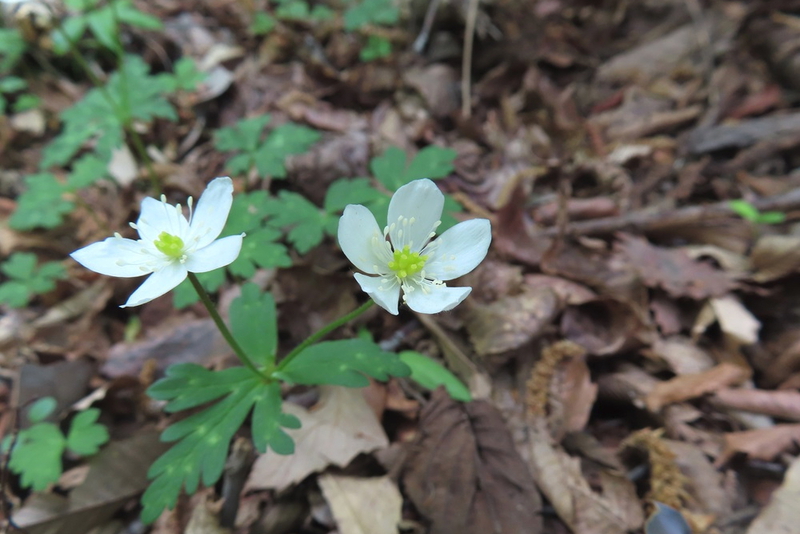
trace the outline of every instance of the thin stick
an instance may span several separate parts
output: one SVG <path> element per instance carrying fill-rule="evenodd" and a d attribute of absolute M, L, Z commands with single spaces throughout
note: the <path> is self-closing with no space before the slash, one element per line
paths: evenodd
<path fill-rule="evenodd" d="M 464 41 L 464 49 L 462 59 L 462 81 L 461 86 L 462 108 L 462 116 L 467 119 L 471 114 L 471 78 L 473 49 L 475 30 L 477 19 L 479 0 L 470 0 L 468 7 L 465 30 Z"/>

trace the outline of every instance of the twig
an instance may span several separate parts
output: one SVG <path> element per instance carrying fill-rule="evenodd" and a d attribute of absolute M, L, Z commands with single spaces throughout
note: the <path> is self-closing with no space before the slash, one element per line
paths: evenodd
<path fill-rule="evenodd" d="M 728 218 L 735 215 L 727 200 L 717 203 L 700 206 L 693 206 L 664 212 L 636 211 L 621 216 L 604 218 L 572 223 L 566 227 L 567 234 L 592 236 L 605 235 L 624 230 L 651 231 L 662 229 L 666 227 L 699 223 Z M 785 194 L 755 200 L 752 204 L 760 211 L 786 211 L 800 208 L 800 187 Z M 556 226 L 547 228 L 535 233 L 532 237 L 552 237 L 558 235 L 560 229 Z"/>
<path fill-rule="evenodd" d="M 467 118 L 471 116 L 471 77 L 473 49 L 476 24 L 479 4 L 479 0 L 470 0 L 467 13 L 464 40 L 464 49 L 462 59 L 462 81 L 461 86 L 462 108 L 462 117 Z"/>
<path fill-rule="evenodd" d="M 422 28 L 418 36 L 413 43 L 413 50 L 417 53 L 421 53 L 424 49 L 429 39 L 435 17 L 441 0 L 431 0 L 425 15 Z"/>

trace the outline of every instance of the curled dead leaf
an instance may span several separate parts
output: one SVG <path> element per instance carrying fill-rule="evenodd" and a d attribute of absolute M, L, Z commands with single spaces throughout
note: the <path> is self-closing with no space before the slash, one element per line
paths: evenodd
<path fill-rule="evenodd" d="M 657 412 L 666 405 L 695 398 L 744 381 L 750 377 L 751 371 L 741 366 L 728 362 L 724 362 L 704 372 L 678 376 L 670 380 L 658 383 L 646 397 L 645 404 L 650 411 Z"/>
<path fill-rule="evenodd" d="M 746 431 L 726 433 L 724 436 L 725 448 L 715 463 L 717 467 L 724 465 L 737 453 L 745 453 L 751 458 L 770 461 L 783 452 L 795 448 L 800 441 L 800 424 L 785 424 L 772 427 Z"/>
<path fill-rule="evenodd" d="M 768 390 L 735 388 L 724 388 L 719 390 L 709 399 L 715 406 L 763 414 L 793 421 L 800 421 L 800 392 L 789 390 L 772 391 Z"/>

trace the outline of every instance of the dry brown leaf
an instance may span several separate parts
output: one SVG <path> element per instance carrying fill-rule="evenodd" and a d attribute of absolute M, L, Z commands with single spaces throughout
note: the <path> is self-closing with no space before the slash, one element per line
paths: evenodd
<path fill-rule="evenodd" d="M 632 307 L 625 303 L 614 299 L 606 298 L 576 306 L 569 306 L 561 316 L 560 328 L 564 337 L 586 348 L 589 353 L 598 356 L 614 354 L 622 350 L 638 343 L 638 336 L 647 331 Z"/>
<path fill-rule="evenodd" d="M 645 403 L 648 409 L 654 412 L 658 412 L 665 405 L 695 398 L 715 391 L 722 388 L 740 383 L 750 377 L 750 370 L 729 362 L 724 362 L 704 372 L 679 376 L 667 381 L 658 383 L 647 396 Z"/>
<path fill-rule="evenodd" d="M 718 390 L 709 400 L 715 405 L 726 408 L 758 413 L 793 421 L 800 421 L 800 392 L 788 390 L 775 391 L 771 390 L 732 388 L 726 388 Z"/>
<path fill-rule="evenodd" d="M 753 273 L 751 278 L 756 282 L 760 283 L 771 282 L 797 271 L 800 266 L 800 237 L 770 234 L 759 237 L 752 249 L 750 257 Z"/>
<path fill-rule="evenodd" d="M 284 411 L 298 417 L 302 424 L 302 428 L 286 431 L 295 441 L 295 454 L 285 456 L 269 451 L 256 459 L 245 487 L 245 491 L 257 489 L 283 489 L 302 480 L 311 473 L 322 470 L 330 465 L 345 466 L 356 456 L 388 445 L 388 440 L 381 425 L 372 409 L 366 401 L 360 389 L 337 386 L 322 386 L 320 400 L 311 412 L 291 403 L 284 403 Z"/>
<path fill-rule="evenodd" d="M 634 486 L 627 478 L 601 472 L 602 494 L 593 490 L 582 473 L 580 459 L 571 457 L 559 447 L 553 444 L 544 420 L 540 418 L 531 418 L 530 456 L 533 475 L 539 487 L 555 509 L 560 518 L 568 525 L 573 532 L 584 534 L 615 534 L 640 528 L 644 520 L 644 514 Z"/>
<path fill-rule="evenodd" d="M 722 517 L 732 512 L 736 495 L 726 491 L 726 475 L 715 468 L 703 451 L 695 445 L 687 442 L 664 439 L 666 444 L 675 456 L 674 460 L 688 481 L 687 490 L 694 500 L 692 508 L 699 512 L 710 512 Z"/>
<path fill-rule="evenodd" d="M 526 274 L 524 277 L 524 283 L 527 288 L 534 289 L 542 288 L 546 287 L 550 289 L 558 296 L 562 303 L 569 305 L 579 305 L 597 299 L 597 294 L 586 286 L 566 279 L 562 277 L 538 274 Z"/>
<path fill-rule="evenodd" d="M 368 478 L 349 477 L 324 474 L 319 477 L 318 484 L 330 506 L 340 534 L 397 534 L 402 511 L 403 499 L 396 485 L 388 476 Z"/>
<path fill-rule="evenodd" d="M 648 287 L 661 287 L 673 297 L 689 297 L 698 300 L 727 293 L 734 287 L 734 283 L 725 272 L 720 271 L 707 264 L 693 260 L 686 252 L 680 249 L 669 249 L 652 245 L 645 239 L 620 233 L 616 247 L 627 256 L 633 267 Z"/>
<path fill-rule="evenodd" d="M 761 324 L 741 303 L 736 297 L 729 295 L 724 297 L 710 299 L 709 303 L 713 310 L 721 329 L 730 343 L 730 346 L 737 347 L 741 345 L 750 345 L 758 341 L 758 334 Z"/>
<path fill-rule="evenodd" d="M 430 402 L 423 410 L 420 421 L 420 436 L 410 449 L 402 477 L 403 485 L 408 496 L 417 508 L 431 523 L 430 534 L 540 533 L 542 528 L 540 497 L 526 465 L 517 452 L 501 414 L 489 403 L 480 400 L 465 404 L 453 401 L 441 388 L 434 393 Z"/>
<path fill-rule="evenodd" d="M 469 311 L 466 324 L 467 329 L 477 354 L 484 356 L 506 352 L 522 346 L 541 334 L 552 322 L 561 309 L 559 300 L 555 293 L 549 288 L 525 291 L 519 295 L 506 297 L 487 305 L 474 304 Z"/>
<path fill-rule="evenodd" d="M 678 375 L 691 374 L 705 371 L 714 366 L 714 361 L 708 353 L 687 338 L 680 336 L 675 336 L 667 339 L 657 338 L 650 348 L 642 351 L 644 355 L 653 358 L 659 358 L 665 361 L 673 372 Z"/>
<path fill-rule="evenodd" d="M 597 385 L 592 383 L 590 370 L 586 362 L 585 354 L 567 359 L 559 364 L 550 383 L 549 408 L 549 419 L 554 437 L 558 442 L 564 434 L 583 430 L 587 423 L 597 395 Z"/>
<path fill-rule="evenodd" d="M 750 525 L 746 534 L 789 534 L 797 531 L 800 520 L 800 507 L 798 503 L 800 499 L 800 458 L 796 458 L 792 463 L 785 475 L 782 485 L 773 493 L 769 503 L 760 513 Z"/>
<path fill-rule="evenodd" d="M 725 449 L 715 463 L 717 467 L 723 465 L 737 453 L 745 453 L 751 458 L 770 461 L 783 452 L 795 448 L 800 441 L 800 424 L 785 424 L 772 427 L 746 431 L 728 433 L 724 434 Z"/>
<path fill-rule="evenodd" d="M 231 530 L 220 526 L 219 512 L 223 502 L 215 503 L 209 500 L 210 495 L 207 494 L 193 507 L 190 519 L 183 534 L 230 534 Z"/>

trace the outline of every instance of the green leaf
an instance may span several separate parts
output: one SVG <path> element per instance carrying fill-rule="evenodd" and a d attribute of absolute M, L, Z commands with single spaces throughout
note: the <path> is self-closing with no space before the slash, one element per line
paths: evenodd
<path fill-rule="evenodd" d="M 105 88 L 91 89 L 82 100 L 60 114 L 63 124 L 62 132 L 44 150 L 41 168 L 66 165 L 86 141 L 94 141 L 94 152 L 102 159 L 110 160 L 112 151 L 122 145 L 124 126 L 133 121 L 149 122 L 157 118 L 176 120 L 177 116 L 173 107 L 165 97 L 170 91 L 170 83 L 165 79 L 150 75 L 148 65 L 138 56 L 125 56 L 121 70 L 125 73 L 117 72 L 111 76 Z"/>
<path fill-rule="evenodd" d="M 310 18 L 310 10 L 307 2 L 300 0 L 291 0 L 293 1 L 283 3 L 276 9 L 275 14 L 278 18 L 292 20 L 305 20 Z"/>
<path fill-rule="evenodd" d="M 95 37 L 104 47 L 117 53 L 122 53 L 121 43 L 119 39 L 120 32 L 116 22 L 114 7 L 109 4 L 103 7 L 89 12 L 84 15 L 87 24 L 91 32 Z"/>
<path fill-rule="evenodd" d="M 0 284 L 0 303 L 4 303 L 13 308 L 20 308 L 26 306 L 30 297 L 30 293 L 26 285 L 17 281 L 11 281 Z"/>
<path fill-rule="evenodd" d="M 108 161 L 104 161 L 90 152 L 74 162 L 71 174 L 67 180 L 67 190 L 74 191 L 90 186 L 100 179 L 108 177 Z"/>
<path fill-rule="evenodd" d="M 293 264 L 286 248 L 283 244 L 274 242 L 281 237 L 281 233 L 273 228 L 262 228 L 247 235 L 244 239 L 241 251 L 236 260 L 228 266 L 228 270 L 234 275 L 244 278 L 252 277 L 257 267 L 265 268 L 288 267 Z"/>
<path fill-rule="evenodd" d="M 313 7 L 310 14 L 310 17 L 312 20 L 319 21 L 331 20 L 335 18 L 335 12 L 331 9 L 324 5 L 318 4 Z"/>
<path fill-rule="evenodd" d="M 309 385 L 323 384 L 340 385 L 350 387 L 363 387 L 369 384 L 367 375 L 379 380 L 386 380 L 391 376 L 403 377 L 411 374 L 411 369 L 393 353 L 384 351 L 374 342 L 364 339 L 349 339 L 344 340 L 324 342 L 313 345 L 304 350 L 284 366 L 280 366 L 275 376 L 288 382 Z"/>
<path fill-rule="evenodd" d="M 137 9 L 131 1 L 117 1 L 117 13 L 119 20 L 134 27 L 149 30 L 159 30 L 163 28 L 163 23 L 159 18 L 143 12 Z"/>
<path fill-rule="evenodd" d="M 173 298 L 173 305 L 178 309 L 184 308 L 199 301 L 199 296 L 194 288 L 188 278 L 187 278 L 176 287 L 172 292 Z M 202 287 L 211 294 L 216 293 L 225 281 L 225 269 L 221 268 L 215 270 L 203 273 L 197 273 L 196 275 Z"/>
<path fill-rule="evenodd" d="M 268 210 L 266 206 L 269 201 L 267 191 L 255 191 L 250 193 L 236 195 L 233 200 L 231 211 L 222 234 L 224 236 L 240 234 L 244 232 L 248 233 L 262 226 L 263 219 L 267 216 Z"/>
<path fill-rule="evenodd" d="M 13 70 L 28 48 L 28 44 L 23 37 L 17 28 L 0 28 L 0 72 L 8 72 Z"/>
<path fill-rule="evenodd" d="M 324 226 L 324 215 L 318 207 L 301 195 L 287 191 L 280 191 L 279 196 L 280 201 L 271 204 L 269 208 L 271 217 L 268 221 L 270 226 L 283 229 L 290 228 L 287 235 L 288 240 L 299 253 L 304 254 L 321 242 L 324 236 L 323 232 Z"/>
<path fill-rule="evenodd" d="M 193 58 L 186 56 L 181 58 L 175 63 L 173 81 L 174 79 L 175 89 L 187 91 L 193 91 L 197 89 L 198 85 L 204 82 L 207 78 L 207 74 L 199 70 Z"/>
<path fill-rule="evenodd" d="M 274 178 L 286 178 L 286 173 L 284 162 L 287 156 L 306 152 L 310 147 L 320 139 L 320 133 L 313 129 L 299 125 L 288 123 L 275 128 L 254 154 L 254 161 L 259 174 L 263 177 L 270 176 Z"/>
<path fill-rule="evenodd" d="M 368 24 L 389 25 L 393 25 L 397 23 L 399 19 L 399 10 L 394 4 L 392 0 L 365 0 L 357 4 L 348 8 L 344 14 L 344 26 L 347 31 L 353 31 L 361 28 Z"/>
<path fill-rule="evenodd" d="M 168 368 L 164 377 L 156 382 L 147 390 L 147 394 L 154 399 L 170 401 L 165 407 L 165 411 L 174 412 L 196 407 L 224 396 L 231 392 L 237 386 L 245 382 L 254 375 L 244 367 L 235 367 L 215 372 L 196 364 L 187 363 L 173 365 Z"/>
<path fill-rule="evenodd" d="M 73 203 L 66 200 L 61 196 L 66 190 L 66 186 L 56 179 L 52 173 L 41 173 L 27 176 L 25 180 L 27 190 L 17 198 L 17 208 L 10 220 L 10 226 L 17 230 L 29 230 L 40 227 L 47 228 L 52 228 L 61 224 L 63 220 L 63 215 L 72 211 L 74 207 Z"/>
<path fill-rule="evenodd" d="M 760 214 L 759 210 L 752 204 L 744 200 L 737 199 L 729 201 L 728 205 L 733 211 L 743 218 L 754 223 L 757 220 Z"/>
<path fill-rule="evenodd" d="M 782 212 L 774 211 L 767 211 L 769 212 L 760 213 L 757 218 L 757 222 L 763 224 L 778 224 L 783 223 L 786 219 L 786 214 Z"/>
<path fill-rule="evenodd" d="M 83 15 L 79 15 L 65 18 L 59 28 L 52 32 L 53 44 L 54 51 L 59 55 L 63 55 L 70 51 L 70 42 L 77 42 L 82 38 L 87 26 L 87 18 Z"/>
<path fill-rule="evenodd" d="M 277 346 L 277 313 L 274 299 L 270 293 L 262 293 L 256 284 L 249 283 L 242 286 L 240 295 L 231 304 L 229 312 L 232 334 L 244 351 L 256 365 L 267 366 L 274 363 Z"/>
<path fill-rule="evenodd" d="M 65 448 L 66 440 L 57 426 L 51 423 L 39 423 L 24 430 L 20 431 L 10 457 L 9 467 L 13 472 L 21 475 L 20 485 L 24 488 L 30 487 L 35 491 L 42 491 L 51 483 L 56 482 L 62 473 L 61 457 Z"/>
<path fill-rule="evenodd" d="M 78 455 L 87 456 L 97 453 L 100 446 L 106 443 L 109 439 L 109 435 L 105 426 L 96 423 L 101 411 L 95 408 L 89 408 L 76 415 L 72 420 L 70 430 L 67 437 L 66 444 L 67 448 Z"/>
<path fill-rule="evenodd" d="M 29 421 L 33 423 L 38 423 L 44 420 L 53 413 L 57 406 L 57 402 L 55 398 L 47 396 L 40 399 L 33 403 L 28 409 L 27 416 Z"/>
<path fill-rule="evenodd" d="M 453 171 L 454 167 L 453 163 L 457 156 L 457 152 L 453 149 L 434 146 L 428 146 L 419 151 L 406 170 L 404 176 L 405 183 L 422 178 L 428 178 L 433 180 L 445 177 Z"/>
<path fill-rule="evenodd" d="M 254 17 L 253 21 L 250 28 L 251 32 L 255 35 L 263 35 L 268 33 L 273 30 L 277 23 L 276 19 L 266 12 L 257 12 Z"/>
<path fill-rule="evenodd" d="M 393 192 L 406 183 L 403 179 L 405 170 L 407 157 L 404 151 L 397 147 L 389 147 L 382 155 L 372 159 L 370 163 L 370 170 L 379 182 L 383 184 L 389 191 Z"/>
<path fill-rule="evenodd" d="M 275 409 L 280 400 L 275 398 L 277 384 L 269 385 L 246 369 L 239 367 L 213 372 L 193 364 L 179 364 L 168 369 L 166 378 L 158 381 L 147 392 L 156 399 L 172 401 L 167 405 L 172 409 L 195 407 L 215 399 L 222 400 L 173 424 L 162 433 L 161 441 L 179 441 L 150 467 L 148 475 L 153 480 L 141 499 L 143 504 L 142 521 L 152 523 L 165 508 L 173 509 L 182 488 L 189 494 L 193 494 L 201 482 L 207 487 L 216 483 L 221 475 L 228 453 L 230 441 L 254 406 L 265 403 L 255 417 L 258 421 L 256 443 L 264 450 L 267 444 L 286 451 L 286 435 L 270 421 L 277 420 L 280 426 L 296 427 L 297 420 Z"/>
<path fill-rule="evenodd" d="M 13 106 L 13 110 L 16 114 L 22 112 L 37 108 L 41 105 L 41 98 L 35 95 L 31 94 L 23 94 L 18 96 Z"/>
<path fill-rule="evenodd" d="M 342 178 L 332 183 L 327 191 L 324 203 L 324 208 L 327 212 L 332 213 L 340 212 L 349 204 L 357 204 L 366 205 L 382 199 L 388 199 L 387 195 L 375 189 L 367 178 L 356 178 L 350 179 Z"/>
<path fill-rule="evenodd" d="M 258 147 L 264 127 L 268 124 L 271 119 L 269 114 L 259 116 L 240 120 L 232 126 L 218 129 L 215 133 L 215 146 L 217 150 L 224 151 L 230 151 L 234 150 L 248 152 L 254 152 Z"/>
<path fill-rule="evenodd" d="M 425 355 L 415 351 L 404 351 L 399 354 L 399 358 L 411 369 L 411 373 L 410 378 L 422 386 L 430 390 L 433 390 L 440 386 L 444 386 L 447 391 L 453 399 L 465 402 L 471 401 L 472 397 L 467 387 L 454 375 L 450 371 L 434 360 Z"/>
<path fill-rule="evenodd" d="M 302 423 L 293 415 L 282 412 L 282 403 L 280 383 L 274 382 L 265 386 L 257 395 L 252 418 L 252 435 L 255 447 L 259 452 L 264 453 L 269 445 L 277 454 L 289 455 L 294 453 L 294 441 L 282 428 L 299 429 Z"/>
<path fill-rule="evenodd" d="M 63 266 L 57 262 L 44 263 L 41 267 L 36 268 L 37 258 L 33 253 L 14 253 L 9 258 L 0 268 L 0 270 L 12 280 L 0 285 L 0 302 L 4 302 L 13 307 L 20 307 L 26 305 L 31 295 L 43 293 L 52 290 L 55 286 L 55 280 L 66 278 L 66 272 Z"/>
<path fill-rule="evenodd" d="M 387 57 L 391 55 L 392 49 L 391 41 L 383 37 L 375 35 L 370 35 L 366 44 L 361 50 L 359 56 L 361 60 L 367 62 Z"/>
<path fill-rule="evenodd" d="M 5 93 L 11 93 L 23 90 L 27 87 L 27 82 L 23 79 L 19 77 L 15 76 L 5 76 L 0 79 L 0 92 Z"/>

